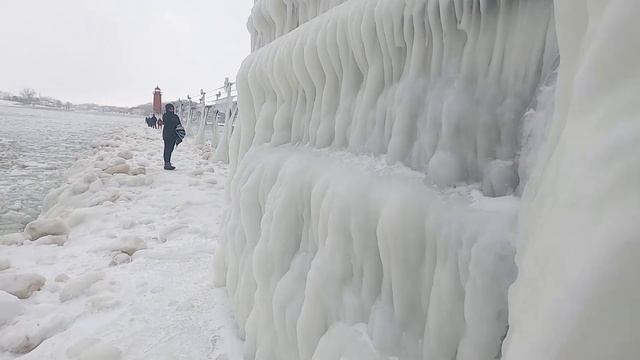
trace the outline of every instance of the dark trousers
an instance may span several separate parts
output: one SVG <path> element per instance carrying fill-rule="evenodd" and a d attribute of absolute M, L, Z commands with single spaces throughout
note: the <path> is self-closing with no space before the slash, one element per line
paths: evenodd
<path fill-rule="evenodd" d="M 164 162 L 169 164 L 171 160 L 171 156 L 175 146 L 175 139 L 165 139 L 164 142 Z"/>

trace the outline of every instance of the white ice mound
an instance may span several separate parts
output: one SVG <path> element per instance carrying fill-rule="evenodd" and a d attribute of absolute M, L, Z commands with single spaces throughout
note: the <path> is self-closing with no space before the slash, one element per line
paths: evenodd
<path fill-rule="evenodd" d="M 277 145 L 288 143 L 305 144 L 319 148 L 345 149 L 351 152 L 381 155 L 391 164 L 401 162 L 416 170 L 432 174 L 437 186 L 451 186 L 458 182 L 482 182 L 494 160 L 514 162 L 507 176 L 517 180 L 518 156 L 521 132 L 521 120 L 533 101 L 537 90 L 556 65 L 558 56 L 553 18 L 553 5 L 550 0 L 497 2 L 493 1 L 415 0 L 350 0 L 316 17 L 252 53 L 244 62 L 237 79 L 239 116 L 230 150 L 231 163 L 237 162 L 252 146 L 267 143 Z M 293 6 L 280 6 L 278 1 L 258 1 L 258 5 L 271 4 L 270 13 L 278 25 Z"/>
<path fill-rule="evenodd" d="M 69 235 L 70 230 L 66 223 L 62 219 L 58 218 L 46 218 L 33 221 L 28 224 L 25 229 L 25 234 L 27 234 L 31 240 L 37 240 L 44 236 L 51 235 L 57 236 L 62 235 Z"/>
<path fill-rule="evenodd" d="M 236 316 L 246 338 L 247 357 L 251 359 L 340 359 L 336 352 L 353 359 L 370 359 L 372 353 L 404 359 L 454 359 L 464 360 L 493 359 L 499 353 L 502 339 L 507 329 L 507 288 L 515 277 L 514 252 L 509 241 L 515 221 L 513 210 L 491 212 L 472 210 L 461 196 L 446 197 L 426 187 L 420 174 L 404 170 L 397 173 L 375 169 L 377 162 L 363 158 L 328 154 L 291 147 L 253 150 L 243 159 L 230 185 L 232 208 L 226 228 L 226 242 L 217 254 L 218 276 L 218 284 L 226 284 L 236 309 Z M 346 343 L 347 338 L 361 338 L 352 344 Z"/>
<path fill-rule="evenodd" d="M 45 282 L 45 278 L 36 274 L 18 274 L 9 272 L 7 273 L 0 273 L 0 289 L 21 299 L 29 298 L 34 292 L 41 289 Z"/>

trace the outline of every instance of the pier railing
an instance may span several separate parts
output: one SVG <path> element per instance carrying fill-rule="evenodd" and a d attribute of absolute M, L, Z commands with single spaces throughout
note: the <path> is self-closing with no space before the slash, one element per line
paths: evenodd
<path fill-rule="evenodd" d="M 223 86 L 207 91 L 201 89 L 199 95 L 194 96 L 188 95 L 186 100 L 179 100 L 174 103 L 177 113 L 181 119 L 187 135 L 195 139 L 196 144 L 203 144 L 208 141 L 215 150 L 213 160 L 218 161 L 228 162 L 228 150 L 229 142 L 238 113 L 237 102 L 237 91 L 235 86 L 235 82 L 231 82 L 227 77 Z"/>

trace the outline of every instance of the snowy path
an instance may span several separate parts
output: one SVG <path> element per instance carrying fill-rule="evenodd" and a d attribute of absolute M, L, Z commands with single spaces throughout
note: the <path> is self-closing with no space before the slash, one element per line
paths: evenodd
<path fill-rule="evenodd" d="M 188 142 L 180 146 L 174 154 L 175 172 L 161 171 L 161 141 L 157 132 L 150 129 L 129 129 L 113 141 L 102 143 L 90 158 L 79 161 L 70 171 L 69 183 L 50 195 L 45 202 L 43 217 L 62 219 L 71 230 L 63 246 L 40 244 L 44 242 L 64 241 L 64 237 L 46 237 L 36 241 L 25 241 L 22 246 L 0 244 L 0 268 L 10 262 L 10 267 L 0 272 L 0 289 L 10 276 L 32 273 L 45 277 L 44 287 L 26 299 L 19 300 L 0 290 L 0 359 L 13 359 L 27 353 L 20 359 L 241 359 L 241 345 L 224 289 L 214 289 L 211 282 L 213 257 L 224 200 L 225 167 L 202 159 L 201 150 Z M 2 238 L 0 243 L 11 243 L 15 235 Z"/>

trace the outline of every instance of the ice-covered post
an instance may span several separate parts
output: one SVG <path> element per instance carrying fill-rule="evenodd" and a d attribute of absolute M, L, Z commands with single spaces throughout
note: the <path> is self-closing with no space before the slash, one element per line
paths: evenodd
<path fill-rule="evenodd" d="M 205 125 L 207 112 L 205 101 L 205 97 L 206 93 L 201 89 L 200 91 L 201 95 L 200 102 L 200 121 L 198 131 L 196 137 L 196 144 L 203 144 L 204 142 Z"/>
<path fill-rule="evenodd" d="M 220 145 L 217 148 L 213 158 L 214 161 L 221 161 L 228 164 L 229 158 L 228 154 L 229 150 L 229 142 L 233 125 L 233 111 L 232 88 L 233 83 L 230 82 L 228 76 L 225 80 L 225 84 L 224 87 L 227 94 L 227 98 L 225 115 L 224 132 Z"/>
<path fill-rule="evenodd" d="M 187 96 L 188 106 L 186 118 L 185 129 L 187 135 L 191 135 L 191 130 L 192 118 L 191 120 L 192 114 L 192 102 L 191 98 L 188 94 Z"/>
<path fill-rule="evenodd" d="M 212 148 L 217 149 L 220 141 L 219 138 L 217 120 L 217 110 L 216 110 L 219 97 L 219 91 L 216 95 L 216 100 L 213 107 L 214 113 L 214 119 L 212 127 L 213 134 L 212 135 Z"/>

